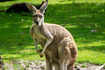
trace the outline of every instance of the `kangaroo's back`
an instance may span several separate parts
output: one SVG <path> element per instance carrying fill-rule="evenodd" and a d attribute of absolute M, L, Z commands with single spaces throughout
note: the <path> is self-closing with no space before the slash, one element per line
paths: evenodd
<path fill-rule="evenodd" d="M 73 38 L 70 32 L 62 26 L 61 25 L 53 24 L 46 24 L 48 23 L 44 24 L 44 29 L 42 30 L 47 29 L 48 29 L 50 33 L 54 36 L 55 42 L 59 42 L 65 38 L 66 37 L 67 39 L 67 37 L 71 39 L 72 41 L 73 39 Z M 44 31 L 43 30 L 43 32 L 44 32 Z"/>

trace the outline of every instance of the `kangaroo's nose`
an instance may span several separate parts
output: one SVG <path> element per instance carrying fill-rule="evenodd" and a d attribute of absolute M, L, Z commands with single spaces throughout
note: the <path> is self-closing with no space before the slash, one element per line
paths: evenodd
<path fill-rule="evenodd" d="M 38 26 L 38 21 L 36 21 L 35 22 Z"/>

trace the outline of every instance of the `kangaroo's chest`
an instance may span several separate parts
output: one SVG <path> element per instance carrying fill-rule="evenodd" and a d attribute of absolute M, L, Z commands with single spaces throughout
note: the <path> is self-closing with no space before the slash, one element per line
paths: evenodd
<path fill-rule="evenodd" d="M 34 39 L 41 43 L 42 42 L 46 40 L 46 38 L 41 32 L 39 28 L 34 27 L 34 29 L 32 26 L 31 31 L 32 35 L 33 39 Z"/>

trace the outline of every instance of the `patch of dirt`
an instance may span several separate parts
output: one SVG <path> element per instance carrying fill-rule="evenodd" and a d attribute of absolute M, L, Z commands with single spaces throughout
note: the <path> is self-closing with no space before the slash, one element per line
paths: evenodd
<path fill-rule="evenodd" d="M 103 65 L 98 65 L 87 63 L 81 63 L 83 64 L 79 64 L 78 63 L 77 68 L 80 68 L 76 70 L 97 70 L 95 69 L 100 70 L 98 68 L 102 66 Z M 104 69 L 105 65 L 104 66 L 104 67 L 103 66 L 101 70 L 103 70 L 105 70 L 105 69 Z"/>
<path fill-rule="evenodd" d="M 38 61 L 40 60 L 36 61 L 28 61 L 20 60 L 16 61 L 12 61 L 9 63 L 4 63 L 4 68 L 8 68 L 4 70 L 15 70 L 16 69 L 17 70 L 45 70 L 45 65 L 46 65 L 45 61 Z M 84 64 L 80 64 L 76 65 L 76 66 L 75 70 L 95 70 L 101 66 L 100 64 L 100 66 L 98 65 L 86 63 L 82 63 Z M 105 69 L 101 69 L 101 70 L 105 70 Z M 15 67 L 15 69 L 13 68 Z"/>

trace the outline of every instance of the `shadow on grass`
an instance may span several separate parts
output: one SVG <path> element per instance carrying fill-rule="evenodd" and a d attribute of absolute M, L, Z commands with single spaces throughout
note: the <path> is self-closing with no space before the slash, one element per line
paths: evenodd
<path fill-rule="evenodd" d="M 59 24 L 63 26 L 69 30 L 75 38 L 76 42 L 82 44 L 95 42 L 102 41 L 105 43 L 104 38 L 105 40 L 105 4 L 96 4 L 90 3 L 92 4 L 84 3 L 78 3 L 74 4 L 63 4 L 49 5 L 46 14 L 45 21 L 49 23 Z M 24 50 L 28 47 L 27 46 L 33 45 L 33 43 L 30 35 L 29 32 L 30 27 L 32 23 L 31 17 L 23 16 L 23 14 L 12 14 L 0 13 L 0 51 L 1 55 L 7 54 L 11 54 L 20 53 L 18 52 Z M 100 47 L 96 46 L 95 49 L 93 47 L 79 48 L 79 50 L 83 49 L 96 50 L 101 51 L 104 46 L 105 48 L 105 45 L 104 45 L 99 48 Z M 31 47 L 28 49 L 34 50 L 33 47 Z M 34 55 L 34 53 L 29 53 L 29 55 Z M 21 55 L 25 56 L 23 52 Z M 18 56 L 17 58 L 19 58 Z M 95 31 L 92 31 L 93 30 Z"/>
<path fill-rule="evenodd" d="M 0 0 L 0 2 L 5 2 L 12 1 L 14 0 Z"/>

